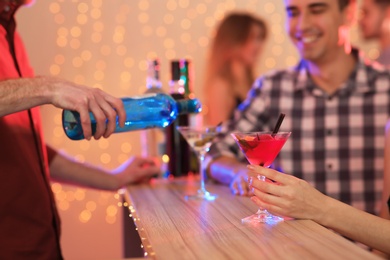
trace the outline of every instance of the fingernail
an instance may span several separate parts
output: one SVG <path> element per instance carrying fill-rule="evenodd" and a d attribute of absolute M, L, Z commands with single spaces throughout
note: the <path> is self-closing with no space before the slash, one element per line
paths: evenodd
<path fill-rule="evenodd" d="M 251 170 L 254 170 L 254 166 L 252 165 L 247 165 L 247 168 Z"/>

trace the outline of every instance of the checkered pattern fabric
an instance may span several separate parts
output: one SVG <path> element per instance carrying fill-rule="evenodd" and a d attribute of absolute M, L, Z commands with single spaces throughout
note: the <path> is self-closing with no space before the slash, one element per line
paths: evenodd
<path fill-rule="evenodd" d="M 323 193 L 365 211 L 372 213 L 378 213 L 382 189 L 383 167 L 384 132 L 386 123 L 390 114 L 390 73 L 379 66 L 366 60 L 354 50 L 354 54 L 358 60 L 356 67 L 348 81 L 343 84 L 336 93 L 329 95 L 317 87 L 310 77 L 306 62 L 302 61 L 292 69 L 271 72 L 256 80 L 247 98 L 237 109 L 233 119 L 225 123 L 223 127 L 226 132 L 241 131 L 272 131 L 280 112 L 287 114 L 279 131 L 291 131 L 292 135 L 283 148 L 274 163 L 275 168 L 294 175 L 307 181 Z M 245 162 L 245 158 L 239 150 L 232 137 L 227 134 L 213 145 L 208 155 L 208 161 L 223 155 L 236 157 Z"/>

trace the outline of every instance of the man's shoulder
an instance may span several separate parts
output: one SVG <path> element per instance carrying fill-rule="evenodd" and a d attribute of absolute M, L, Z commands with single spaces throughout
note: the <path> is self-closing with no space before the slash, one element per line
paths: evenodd
<path fill-rule="evenodd" d="M 380 76 L 389 77 L 390 75 L 390 67 L 388 67 L 376 61 L 367 58 L 363 52 L 360 52 L 359 55 L 360 55 L 359 60 L 359 66 L 361 70 L 363 68 L 371 77 L 374 76 Z"/>
<path fill-rule="evenodd" d="M 254 83 L 254 89 L 262 89 L 262 91 L 270 90 L 272 89 L 276 91 L 280 91 L 288 89 L 289 90 L 294 89 L 290 86 L 295 85 L 298 80 L 300 73 L 299 65 L 294 67 L 290 67 L 283 69 L 277 69 L 269 71 L 265 73 L 258 77 Z"/>
<path fill-rule="evenodd" d="M 365 72 L 366 84 L 367 84 L 373 88 L 378 89 L 376 90 L 382 92 L 384 91 L 389 92 L 390 90 L 390 68 L 384 66 L 374 61 L 369 62 L 371 63 L 366 63 L 365 66 Z M 358 81 L 362 80 L 361 79 L 360 80 L 358 76 Z"/>
<path fill-rule="evenodd" d="M 357 70 L 356 81 L 358 86 L 363 87 L 363 89 L 368 89 L 377 93 L 390 93 L 390 68 L 387 67 L 377 62 L 368 59 L 364 59 L 362 63 L 361 61 Z"/>

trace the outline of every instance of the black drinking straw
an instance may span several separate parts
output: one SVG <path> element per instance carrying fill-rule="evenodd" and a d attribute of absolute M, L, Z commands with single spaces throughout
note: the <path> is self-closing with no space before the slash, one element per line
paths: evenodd
<path fill-rule="evenodd" d="M 283 114 L 282 112 L 279 116 L 279 117 L 275 126 L 272 133 L 273 135 L 277 134 L 277 133 L 279 130 L 285 116 L 284 112 Z"/>

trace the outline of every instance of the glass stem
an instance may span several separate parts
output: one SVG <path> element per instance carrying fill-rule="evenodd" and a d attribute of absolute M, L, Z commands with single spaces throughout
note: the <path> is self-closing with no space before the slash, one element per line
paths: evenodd
<path fill-rule="evenodd" d="M 259 207 L 258 211 L 256 213 L 257 215 L 268 214 L 268 211 L 267 210 L 260 207 Z M 265 176 L 259 175 L 257 175 L 257 179 L 262 181 L 266 181 L 266 180 Z"/>
<path fill-rule="evenodd" d="M 204 193 L 206 192 L 205 185 L 205 177 L 206 171 L 204 163 L 205 155 L 204 153 L 200 153 L 198 157 L 199 157 L 199 164 L 200 182 L 200 190 L 203 194 Z"/>

